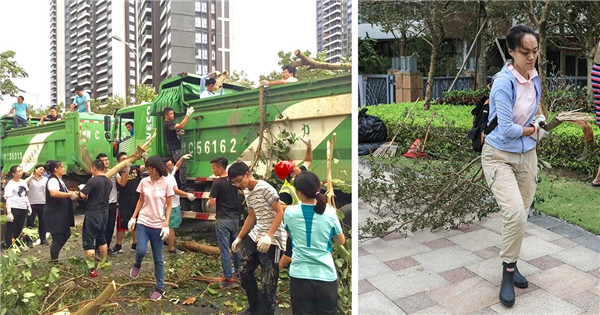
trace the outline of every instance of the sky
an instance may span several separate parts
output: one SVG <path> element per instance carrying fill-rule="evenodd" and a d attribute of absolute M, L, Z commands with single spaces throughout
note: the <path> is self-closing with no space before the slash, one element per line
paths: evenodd
<path fill-rule="evenodd" d="M 281 70 L 277 63 L 279 59 L 277 53 L 281 50 L 288 52 L 308 50 L 316 54 L 316 5 L 314 1 L 298 0 L 230 0 L 231 35 L 231 69 L 219 69 L 239 72 L 244 70 L 249 79 L 258 84 L 259 75 Z M 9 0 L 0 2 L 0 51 L 12 50 L 16 52 L 15 60 L 30 75 L 26 78 L 14 80 L 18 87 L 25 92 L 20 92 L 25 98 L 25 102 L 33 104 L 37 108 L 46 108 L 50 106 L 50 0 Z M 0 103 L 0 116 L 8 113 L 16 98 L 4 96 Z"/>

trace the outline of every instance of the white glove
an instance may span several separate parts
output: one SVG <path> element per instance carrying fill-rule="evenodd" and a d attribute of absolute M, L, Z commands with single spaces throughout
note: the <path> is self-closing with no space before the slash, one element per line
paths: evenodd
<path fill-rule="evenodd" d="M 261 80 L 260 82 L 260 86 L 269 86 L 269 81 L 267 80 Z"/>
<path fill-rule="evenodd" d="M 271 245 L 272 238 L 267 234 L 264 235 L 264 236 L 260 238 L 257 244 L 257 250 L 261 253 L 267 253 Z"/>
<path fill-rule="evenodd" d="M 146 160 L 148 157 L 148 153 L 147 152 L 143 152 L 141 155 L 144 160 Z"/>
<path fill-rule="evenodd" d="M 39 126 L 43 124 L 43 122 L 38 122 L 37 126 Z"/>
<path fill-rule="evenodd" d="M 30 207 L 29 206 L 27 210 L 28 210 L 27 216 L 31 216 L 32 214 L 32 208 Z"/>
<path fill-rule="evenodd" d="M 529 136 L 533 138 L 534 140 L 538 141 L 545 137 L 549 132 L 539 126 L 542 124 L 542 125 L 546 122 L 546 118 L 543 114 L 541 115 L 534 116 L 532 123 L 535 128 L 535 132 Z"/>
<path fill-rule="evenodd" d="M 231 250 L 234 252 L 237 252 L 241 249 L 239 248 L 238 248 L 241 241 L 242 240 L 238 237 L 236 237 L 236 238 L 232 244 L 231 246 Z"/>
<path fill-rule="evenodd" d="M 187 111 L 186 112 L 186 116 L 191 116 L 193 114 L 194 110 L 194 108 L 192 107 L 188 107 Z"/>
<path fill-rule="evenodd" d="M 94 115 L 96 113 L 94 113 L 90 111 L 89 114 Z"/>
<path fill-rule="evenodd" d="M 128 174 L 130 172 L 132 164 L 130 163 L 128 163 L 126 167 L 121 170 L 121 173 Z"/>
<path fill-rule="evenodd" d="M 7 222 L 12 222 L 14 221 L 14 217 L 12 213 L 10 211 L 7 215 Z"/>
<path fill-rule="evenodd" d="M 79 199 L 78 193 L 77 192 L 73 192 L 70 197 L 70 199 L 74 201 L 78 199 Z"/>
<path fill-rule="evenodd" d="M 78 188 L 80 191 L 84 189 L 85 185 L 86 184 L 80 184 L 79 183 Z"/>
<path fill-rule="evenodd" d="M 128 223 L 128 229 L 129 231 L 133 231 L 135 227 L 136 221 L 136 219 L 135 218 L 131 218 Z"/>
<path fill-rule="evenodd" d="M 28 115 L 27 118 L 27 120 L 31 120 L 32 119 L 31 115 Z"/>
<path fill-rule="evenodd" d="M 163 241 L 168 239 L 169 233 L 169 227 L 164 227 L 161 229 L 160 236 Z"/>
<path fill-rule="evenodd" d="M 181 157 L 186 160 L 187 160 L 191 158 L 192 156 L 192 155 L 188 153 L 189 154 L 185 154 Z"/>
<path fill-rule="evenodd" d="M 187 199 L 190 201 L 194 201 L 196 198 L 193 193 L 188 193 L 187 195 Z"/>

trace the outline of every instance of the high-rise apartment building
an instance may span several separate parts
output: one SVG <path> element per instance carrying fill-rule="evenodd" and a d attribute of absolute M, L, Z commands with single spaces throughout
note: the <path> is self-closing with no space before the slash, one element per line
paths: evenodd
<path fill-rule="evenodd" d="M 352 9 L 351 0 L 317 0 L 317 46 L 318 52 L 327 51 L 326 61 L 332 63 L 337 62 L 348 54 L 351 43 L 352 15 Z"/>
<path fill-rule="evenodd" d="M 159 83 L 164 79 L 183 72 L 207 74 L 216 70 L 220 71 L 229 69 L 230 58 L 229 35 L 229 1 L 225 0 L 177 1 L 167 0 L 156 1 L 142 0 L 137 3 L 138 21 L 139 73 L 140 83 L 152 85 L 158 88 Z"/>
<path fill-rule="evenodd" d="M 75 86 L 80 85 L 95 99 L 102 101 L 115 96 L 126 97 L 135 91 L 130 86 L 138 84 L 148 84 L 158 89 L 160 82 L 164 79 L 183 72 L 207 74 L 216 70 L 220 71 L 229 69 L 230 59 L 229 32 L 229 0 L 176 1 L 168 0 L 153 1 L 147 0 L 51 0 L 51 25 L 52 95 L 54 103 L 64 102 L 67 106 L 71 104 Z"/>

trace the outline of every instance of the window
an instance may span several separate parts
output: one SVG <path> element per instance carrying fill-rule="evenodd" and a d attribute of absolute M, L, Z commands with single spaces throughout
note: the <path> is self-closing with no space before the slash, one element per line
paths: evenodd
<path fill-rule="evenodd" d="M 202 57 L 203 59 L 207 59 L 207 51 L 208 50 L 204 49 L 202 51 Z"/>
<path fill-rule="evenodd" d="M 202 67 L 203 71 L 202 73 L 208 73 L 208 69 L 207 65 L 203 65 Z"/>
<path fill-rule="evenodd" d="M 202 12 L 207 12 L 207 4 L 206 2 L 202 2 Z"/>
<path fill-rule="evenodd" d="M 195 27 L 201 27 L 201 18 L 197 17 L 195 19 Z"/>
<path fill-rule="evenodd" d="M 215 12 L 215 4 L 213 3 L 211 3 L 211 14 L 214 14 Z"/>
<path fill-rule="evenodd" d="M 200 34 L 196 33 L 195 36 L 195 42 L 198 43 L 202 43 L 202 34 Z"/>
<path fill-rule="evenodd" d="M 135 73 L 136 74 L 135 70 L 130 70 L 130 74 L 129 72 L 130 76 L 135 77 Z"/>
<path fill-rule="evenodd" d="M 215 20 L 213 20 L 215 19 L 211 20 L 211 29 L 213 29 L 214 31 L 215 27 Z"/>
<path fill-rule="evenodd" d="M 196 12 L 200 12 L 201 8 L 201 3 L 198 1 L 196 1 L 195 4 L 195 10 Z"/>
<path fill-rule="evenodd" d="M 214 61 L 216 58 L 216 54 L 214 50 L 212 50 L 212 60 Z M 214 69 L 213 70 L 214 72 Z"/>
<path fill-rule="evenodd" d="M 202 73 L 201 70 L 201 66 L 200 65 L 196 65 L 196 72 L 197 74 L 201 74 Z"/>
<path fill-rule="evenodd" d="M 202 18 L 202 26 L 200 27 L 204 28 L 207 28 L 207 20 L 206 18 Z"/>
<path fill-rule="evenodd" d="M 207 44 L 207 34 L 201 34 L 202 36 L 202 42 L 203 44 Z"/>

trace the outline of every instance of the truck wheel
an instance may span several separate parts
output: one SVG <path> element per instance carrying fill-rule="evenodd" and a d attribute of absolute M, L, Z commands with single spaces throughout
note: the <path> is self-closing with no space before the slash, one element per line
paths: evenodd
<path fill-rule="evenodd" d="M 209 199 L 201 199 L 201 202 L 202 212 L 212 213 L 216 213 L 216 206 L 209 206 L 208 203 Z M 206 192 L 210 193 L 210 187 L 209 189 L 205 189 L 205 193 Z"/>
<path fill-rule="evenodd" d="M 350 227 L 352 226 L 352 203 L 348 203 L 340 208 L 339 209 L 340 212 L 344 213 L 344 217 L 343 221 L 344 225 L 346 225 Z"/>

